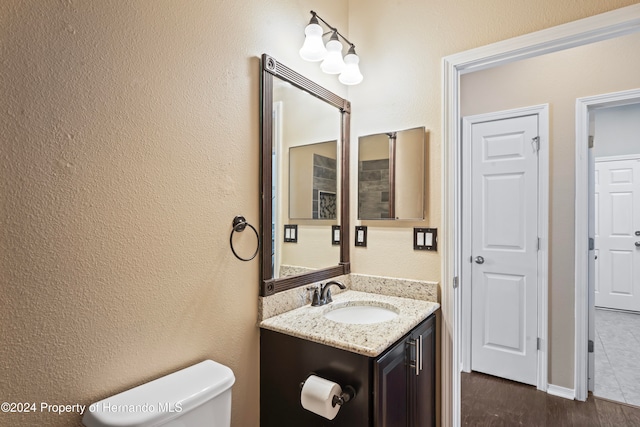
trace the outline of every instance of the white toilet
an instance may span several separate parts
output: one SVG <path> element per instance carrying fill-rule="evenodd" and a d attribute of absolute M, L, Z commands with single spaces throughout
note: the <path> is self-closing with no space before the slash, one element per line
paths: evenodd
<path fill-rule="evenodd" d="M 236 380 L 231 369 L 211 360 L 206 360 L 197 364 L 94 403 L 88 407 L 82 420 L 86 427 L 148 427 L 154 426 L 173 427 L 229 427 L 231 418 L 231 388 Z"/>

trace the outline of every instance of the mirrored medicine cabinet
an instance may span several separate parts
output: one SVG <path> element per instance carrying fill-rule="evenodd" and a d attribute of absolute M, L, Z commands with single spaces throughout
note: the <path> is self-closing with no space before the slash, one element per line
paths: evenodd
<path fill-rule="evenodd" d="M 358 220 L 424 220 L 425 202 L 426 131 L 424 126 L 406 130 L 386 132 L 360 137 L 358 143 Z"/>
<path fill-rule="evenodd" d="M 349 154 L 350 102 L 287 67 L 269 55 L 262 54 L 261 121 L 262 166 L 261 271 L 260 295 L 265 296 L 311 283 L 349 273 Z M 296 229 L 296 239 L 285 239 L 285 226 Z"/>

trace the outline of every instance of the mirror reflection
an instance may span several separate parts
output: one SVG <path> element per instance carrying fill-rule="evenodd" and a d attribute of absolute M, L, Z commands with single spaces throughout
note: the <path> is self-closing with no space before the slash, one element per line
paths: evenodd
<path fill-rule="evenodd" d="M 274 78 L 273 95 L 273 168 L 272 176 L 273 192 L 272 218 L 273 236 L 272 271 L 273 278 L 295 275 L 337 265 L 340 261 L 340 247 L 332 244 L 331 226 L 339 224 L 339 157 L 341 112 L 337 108 L 278 78 Z M 297 224 L 297 238 L 295 242 L 285 242 L 284 225 Z"/>
<path fill-rule="evenodd" d="M 359 138 L 358 177 L 358 220 L 368 220 L 392 219 L 399 220 L 415 220 L 424 219 L 426 133 L 424 126 L 411 129 L 369 135 Z"/>
<path fill-rule="evenodd" d="M 294 219 L 324 219 L 335 220 L 337 216 L 338 193 L 337 188 L 338 171 L 337 154 L 337 141 L 329 141 L 327 142 L 291 147 L 289 151 L 289 218 Z"/>

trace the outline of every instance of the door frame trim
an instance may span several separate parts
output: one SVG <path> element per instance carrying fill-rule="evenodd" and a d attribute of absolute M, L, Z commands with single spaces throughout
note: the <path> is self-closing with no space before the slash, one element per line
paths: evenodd
<path fill-rule="evenodd" d="M 442 221 L 441 293 L 443 342 L 441 346 L 442 382 L 443 391 L 441 400 L 443 425 L 460 426 L 460 343 L 461 335 L 460 309 L 461 299 L 457 279 L 461 267 L 460 236 L 461 217 L 460 136 L 460 76 L 466 73 L 510 63 L 516 61 L 608 39 L 640 31 L 640 3 L 600 14 L 444 57 L 442 61 L 442 187 L 441 191 Z"/>
<path fill-rule="evenodd" d="M 589 112 L 598 108 L 640 103 L 640 89 L 623 91 L 603 94 L 576 99 L 575 184 L 575 317 L 575 360 L 574 364 L 575 398 L 579 400 L 586 400 L 588 393 L 589 366 L 588 361 L 589 317 L 588 263 L 589 257 L 589 217 L 594 214 L 589 211 L 589 158 L 588 154 L 589 124 Z"/>
<path fill-rule="evenodd" d="M 491 121 L 534 115 L 538 116 L 538 131 L 540 139 L 540 148 L 538 154 L 538 235 L 541 239 L 540 248 L 537 255 L 537 336 L 541 341 L 541 347 L 537 353 L 536 378 L 536 386 L 538 390 L 547 391 L 548 383 L 547 379 L 548 305 L 548 240 L 549 218 L 549 104 L 544 104 L 532 106 L 487 113 L 463 117 L 462 143 L 462 175 L 467 177 L 462 184 L 462 226 L 464 230 L 470 230 L 472 218 L 471 209 L 464 209 L 471 206 L 471 152 L 470 147 L 471 128 L 474 124 Z M 461 344 L 462 362 L 462 370 L 469 373 L 471 369 L 471 301 L 470 288 L 472 263 L 463 261 L 460 278 L 462 302 L 461 318 L 462 338 Z M 470 233 L 463 233 L 462 240 L 462 260 L 468 260 L 471 256 L 471 238 Z"/>

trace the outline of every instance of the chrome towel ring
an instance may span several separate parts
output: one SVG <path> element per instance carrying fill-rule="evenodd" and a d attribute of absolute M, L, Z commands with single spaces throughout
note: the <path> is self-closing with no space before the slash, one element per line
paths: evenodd
<path fill-rule="evenodd" d="M 232 230 L 230 236 L 230 246 L 233 253 L 239 260 L 244 261 L 249 261 L 255 258 L 258 253 L 260 246 L 260 238 L 258 233 L 255 227 L 250 224 L 246 221 L 245 217 L 238 215 L 233 220 L 232 226 Z M 256 236 L 257 240 L 257 247 L 253 255 L 249 258 L 243 258 L 237 254 L 234 248 L 233 243 L 233 236 L 236 231 L 241 232 L 245 230 L 246 226 L 250 227 L 254 232 Z"/>

